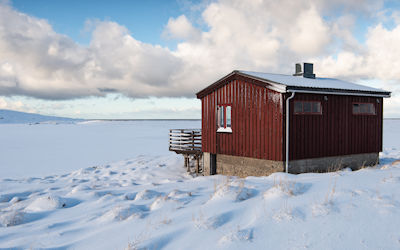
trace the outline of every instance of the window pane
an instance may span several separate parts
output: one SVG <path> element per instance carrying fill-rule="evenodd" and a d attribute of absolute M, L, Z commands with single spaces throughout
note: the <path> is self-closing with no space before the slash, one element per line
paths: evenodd
<path fill-rule="evenodd" d="M 217 126 L 220 127 L 221 119 L 221 106 L 217 106 Z"/>
<path fill-rule="evenodd" d="M 231 106 L 226 106 L 226 115 L 227 127 L 231 127 Z"/>
<path fill-rule="evenodd" d="M 357 114 L 360 113 L 359 110 L 360 112 L 359 108 L 359 104 L 353 104 L 353 114 Z"/>
<path fill-rule="evenodd" d="M 302 113 L 302 102 L 296 102 L 298 101 L 294 102 L 294 113 Z"/>
<path fill-rule="evenodd" d="M 367 114 L 368 112 L 368 105 L 366 104 L 360 104 L 360 113 L 362 113 Z"/>
<path fill-rule="evenodd" d="M 321 113 L 321 104 L 318 102 L 313 102 L 312 105 L 312 112 L 315 113 Z"/>
<path fill-rule="evenodd" d="M 220 127 L 224 127 L 224 107 L 222 106 L 220 106 L 220 116 L 219 125 Z"/>
<path fill-rule="evenodd" d="M 303 105 L 303 112 L 306 113 L 310 113 L 312 109 L 311 108 L 311 104 L 313 103 L 308 102 L 304 102 Z"/>
<path fill-rule="evenodd" d="M 371 114 L 375 114 L 375 108 L 374 104 L 370 103 L 368 105 L 368 113 Z"/>

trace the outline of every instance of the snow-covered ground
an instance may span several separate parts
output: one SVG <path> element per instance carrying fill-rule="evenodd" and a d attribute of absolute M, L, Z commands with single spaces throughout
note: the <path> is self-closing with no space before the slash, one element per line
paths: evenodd
<path fill-rule="evenodd" d="M 131 150 L 131 159 L 95 165 L 91 164 L 81 169 L 63 173 L 44 176 L 17 178 L 5 176 L 1 164 L 0 191 L 0 248 L 61 249 L 266 249 L 400 249 L 400 171 L 400 120 L 384 120 L 384 151 L 381 155 L 382 162 L 380 166 L 353 172 L 347 170 L 332 173 L 291 175 L 283 173 L 278 173 L 265 177 L 231 178 L 223 176 L 195 177 L 188 175 L 182 165 L 182 159 L 177 155 L 168 153 L 164 133 L 169 128 L 190 127 L 186 124 L 143 125 L 142 129 L 131 130 L 137 143 Z M 97 126 L 104 127 L 103 133 L 115 134 L 123 130 L 120 123 L 105 123 Z M 120 150 L 130 137 L 120 137 L 105 154 Z M 90 145 L 81 143 L 69 144 L 77 152 L 89 146 L 96 147 L 101 138 Z M 155 136 L 149 145 L 137 138 L 147 138 L 151 133 Z M 26 169 L 37 168 L 37 162 L 27 160 Z M 9 133 L 16 128 L 0 126 L 0 130 Z M 41 137 L 46 137 L 49 130 L 54 137 L 53 129 L 44 129 Z M 77 124 L 75 130 L 86 129 L 87 124 Z M 72 136 L 69 130 L 60 129 L 66 137 Z M 8 154 L 20 152 L 21 158 L 26 152 L 9 150 Z M 54 148 L 48 147 L 42 151 L 50 154 Z M 20 140 L 21 133 L 15 132 L 16 141 Z M 45 147 L 47 143 L 38 143 L 36 147 Z M 77 137 L 84 141 L 86 132 Z M 61 162 L 56 156 L 54 166 Z M 54 149 L 61 158 L 60 149 Z M 8 141 L 10 147 L 17 146 Z M 79 159 L 81 155 L 71 156 Z M 153 152 L 146 150 L 153 147 Z M 41 138 L 47 142 L 51 139 Z M 13 156 L 5 154 L 5 158 Z"/>

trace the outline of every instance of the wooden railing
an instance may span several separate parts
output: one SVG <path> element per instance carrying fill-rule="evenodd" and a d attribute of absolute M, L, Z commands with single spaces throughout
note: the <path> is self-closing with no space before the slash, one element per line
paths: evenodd
<path fill-rule="evenodd" d="M 201 152 L 201 129 L 170 129 L 169 136 L 169 150 L 181 154 L 200 154 Z"/>

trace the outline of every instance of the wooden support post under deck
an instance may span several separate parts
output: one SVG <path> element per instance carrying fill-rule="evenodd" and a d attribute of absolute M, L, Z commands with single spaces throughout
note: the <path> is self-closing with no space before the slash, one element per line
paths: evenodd
<path fill-rule="evenodd" d="M 186 155 L 186 158 L 187 172 L 191 173 L 190 172 L 190 155 Z"/>
<path fill-rule="evenodd" d="M 199 156 L 197 155 L 195 156 L 196 160 L 196 172 L 198 175 L 199 171 Z"/>

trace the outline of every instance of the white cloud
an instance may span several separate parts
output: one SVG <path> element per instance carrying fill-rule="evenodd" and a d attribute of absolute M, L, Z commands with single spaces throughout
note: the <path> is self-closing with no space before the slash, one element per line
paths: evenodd
<path fill-rule="evenodd" d="M 170 19 L 166 25 L 164 35 L 168 37 L 181 40 L 173 51 L 167 48 L 142 42 L 134 38 L 125 27 L 110 21 L 92 21 L 92 37 L 89 46 L 79 45 L 66 36 L 56 33 L 47 21 L 21 13 L 6 4 L 0 4 L 0 95 L 23 95 L 46 99 L 68 99 L 89 96 L 103 96 L 109 93 L 121 93 L 129 97 L 194 96 L 195 92 L 235 69 L 243 69 L 292 74 L 295 62 L 314 61 L 317 75 L 342 76 L 355 80 L 366 78 L 376 78 L 387 80 L 390 89 L 394 80 L 400 80 L 400 47 L 400 26 L 397 19 L 395 28 L 390 30 L 381 25 L 377 24 L 369 29 L 365 44 L 360 44 L 353 35 L 356 16 L 353 11 L 369 17 L 382 10 L 382 2 L 366 0 L 347 1 L 269 0 L 242 1 L 238 0 L 221 0 L 207 5 L 201 15 L 201 22 L 208 26 L 207 31 L 201 31 L 194 26 L 185 15 Z M 392 11 L 389 18 L 397 17 Z"/>
<path fill-rule="evenodd" d="M 171 18 L 169 19 L 164 31 L 163 34 L 166 38 L 179 39 L 187 40 L 196 41 L 200 38 L 201 34 L 199 30 L 193 27 L 193 26 L 186 17 L 185 15 L 182 15 L 177 18 Z"/>
<path fill-rule="evenodd" d="M 387 87 L 390 89 L 394 88 L 397 82 L 391 80 L 400 80 L 400 46 L 400 24 L 391 30 L 385 28 L 380 24 L 371 28 L 370 28 L 366 38 L 366 42 L 362 51 L 356 52 L 349 50 L 344 50 L 338 53 L 336 60 L 332 56 L 328 56 L 315 61 L 322 66 L 320 68 L 321 73 L 330 76 L 340 76 L 355 79 L 379 79 L 387 82 Z"/>
<path fill-rule="evenodd" d="M 325 50 L 323 49 L 327 46 L 331 39 L 331 34 L 329 28 L 317 11 L 314 6 L 309 9 L 310 10 L 305 11 L 298 16 L 293 25 L 292 29 L 290 33 L 289 44 L 290 49 L 299 55 L 310 56 L 319 54 Z"/>
<path fill-rule="evenodd" d="M 19 111 L 26 112 L 34 112 L 37 111 L 33 109 L 24 104 L 22 101 L 13 101 L 7 100 L 4 98 L 0 98 L 0 109 L 6 109 Z"/>

